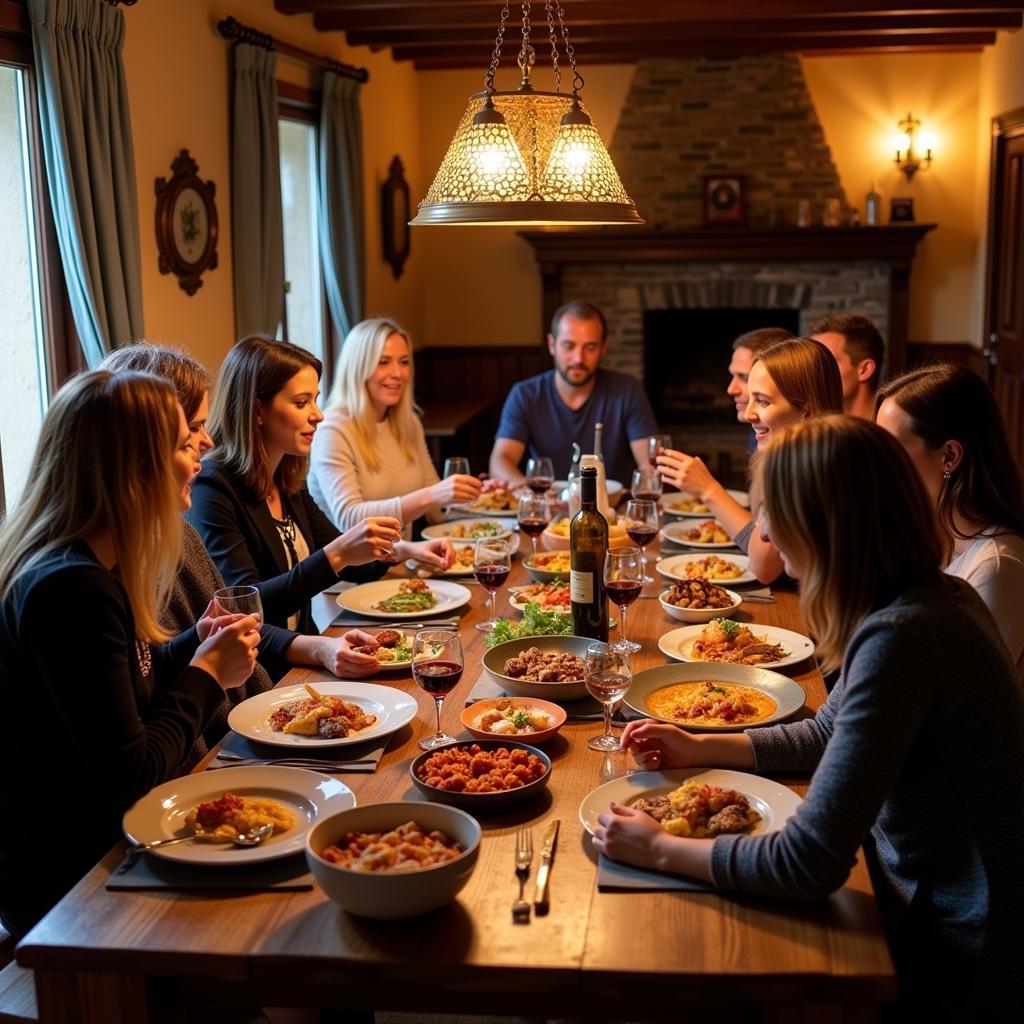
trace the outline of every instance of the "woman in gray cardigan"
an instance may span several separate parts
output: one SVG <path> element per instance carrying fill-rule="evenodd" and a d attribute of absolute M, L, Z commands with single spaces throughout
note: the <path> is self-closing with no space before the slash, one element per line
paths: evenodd
<path fill-rule="evenodd" d="M 879 427 L 850 417 L 830 416 L 790 428 L 765 451 L 759 470 L 764 498 L 759 527 L 780 551 L 789 575 L 800 581 L 800 603 L 827 668 L 841 666 L 841 679 L 814 718 L 733 735 L 694 735 L 651 721 L 630 723 L 621 740 L 650 769 L 710 765 L 767 772 L 813 772 L 807 798 L 779 832 L 759 836 L 727 835 L 711 840 L 672 837 L 643 812 L 615 805 L 604 815 L 593 845 L 614 859 L 702 878 L 720 889 L 798 901 L 821 900 L 844 884 L 861 845 L 872 836 L 877 858 L 876 884 L 906 1002 L 944 1019 L 973 1020 L 1024 996 L 1024 976 L 1017 932 L 1024 913 L 1024 703 L 1013 666 L 990 613 L 969 585 L 942 572 L 944 545 L 931 504 L 903 449 Z"/>

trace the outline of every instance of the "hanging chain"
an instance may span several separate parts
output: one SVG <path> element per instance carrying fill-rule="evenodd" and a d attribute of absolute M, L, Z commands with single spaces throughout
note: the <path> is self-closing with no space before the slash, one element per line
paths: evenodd
<path fill-rule="evenodd" d="M 561 77 L 557 44 L 557 38 L 555 29 L 553 8 L 551 0 L 546 0 L 545 4 L 545 8 L 549 30 L 549 37 L 551 45 L 551 56 L 554 75 L 556 93 L 560 93 Z"/>
<path fill-rule="evenodd" d="M 569 40 L 569 35 L 564 19 L 564 11 L 559 0 L 555 0 L 557 16 L 562 36 L 564 48 L 568 57 L 573 74 L 573 93 L 578 99 L 578 94 L 584 85 L 584 81 L 577 68 L 575 60 L 574 50 Z"/>
<path fill-rule="evenodd" d="M 491 94 L 494 90 L 494 79 L 498 68 L 506 25 L 509 14 L 509 0 L 505 0 L 500 16 L 500 22 L 489 69 L 485 81 L 486 91 Z"/>
<path fill-rule="evenodd" d="M 535 62 L 535 52 L 530 42 L 530 4 L 527 0 L 523 0 L 522 7 L 522 43 L 518 63 L 523 72 L 524 78 L 524 83 L 528 82 L 530 69 Z"/>

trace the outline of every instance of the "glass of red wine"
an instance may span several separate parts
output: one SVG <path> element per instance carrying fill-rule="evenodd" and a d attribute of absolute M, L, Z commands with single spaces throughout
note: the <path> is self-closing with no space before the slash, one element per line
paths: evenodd
<path fill-rule="evenodd" d="M 648 454 L 651 465 L 654 466 L 656 458 L 667 450 L 672 448 L 672 439 L 670 435 L 666 434 L 655 434 L 648 437 Z"/>
<path fill-rule="evenodd" d="M 629 654 L 617 645 L 595 643 L 588 646 L 585 661 L 585 681 L 588 692 L 602 704 L 604 713 L 604 733 L 588 740 L 588 748 L 604 752 L 619 750 L 619 738 L 612 732 L 612 716 L 615 708 L 623 698 L 633 680 Z"/>
<path fill-rule="evenodd" d="M 444 733 L 441 727 L 441 717 L 445 696 L 454 689 L 462 677 L 464 662 L 459 633 L 450 630 L 424 629 L 415 634 L 412 647 L 412 671 L 417 684 L 434 699 L 436 707 L 436 731 L 433 736 L 419 741 L 419 746 L 426 751 L 456 742 L 455 738 Z"/>
<path fill-rule="evenodd" d="M 520 529 L 530 537 L 534 556 L 537 552 L 537 538 L 548 526 L 552 518 L 551 503 L 544 494 L 531 492 L 521 493 L 518 500 L 517 520 Z"/>
<path fill-rule="evenodd" d="M 553 461 L 547 457 L 538 457 L 528 459 L 526 473 L 526 481 L 527 485 L 533 493 L 543 495 L 552 487 L 554 479 Z"/>
<path fill-rule="evenodd" d="M 491 633 L 497 624 L 496 611 L 496 593 L 506 581 L 511 570 L 509 542 L 502 538 L 486 538 L 477 541 L 475 546 L 473 566 L 475 578 L 487 590 L 490 601 L 490 617 L 487 621 L 477 624 L 476 628 L 487 633 Z"/>
<path fill-rule="evenodd" d="M 654 581 L 648 574 L 646 548 L 658 533 L 659 525 L 659 507 L 656 501 L 644 499 L 632 499 L 627 504 L 624 516 L 624 523 L 628 537 L 641 549 L 642 557 L 641 571 L 642 575 L 641 582 L 645 585 Z"/>
<path fill-rule="evenodd" d="M 613 646 L 630 654 L 641 649 L 641 645 L 626 638 L 626 610 L 639 597 L 643 587 L 643 574 L 640 548 L 630 545 L 607 550 L 604 569 L 605 588 L 609 599 L 620 608 L 620 641 Z"/>
<path fill-rule="evenodd" d="M 631 485 L 631 494 L 634 499 L 647 500 L 657 502 L 663 491 L 663 481 L 657 469 L 653 468 L 634 469 Z"/>

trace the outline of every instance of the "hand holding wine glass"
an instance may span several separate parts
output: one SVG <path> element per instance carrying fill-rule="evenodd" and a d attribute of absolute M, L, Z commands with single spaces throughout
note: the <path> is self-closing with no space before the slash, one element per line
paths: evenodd
<path fill-rule="evenodd" d="M 264 625 L 264 617 L 260 593 L 256 586 L 246 585 L 218 589 L 213 596 L 215 607 L 215 613 L 219 615 L 239 615 L 255 617 L 260 626 Z"/>
<path fill-rule="evenodd" d="M 607 550 L 604 570 L 606 591 L 610 600 L 618 606 L 620 611 L 620 641 L 614 647 L 624 650 L 628 655 L 641 649 L 641 645 L 626 638 L 626 610 L 640 595 L 643 586 L 642 579 L 643 574 L 640 549 L 632 545 Z"/>
<path fill-rule="evenodd" d="M 545 494 L 530 492 L 521 493 L 518 500 L 517 519 L 520 529 L 530 537 L 534 555 L 537 555 L 537 538 L 547 527 L 551 520 L 551 504 Z"/>
<path fill-rule="evenodd" d="M 418 685 L 434 698 L 436 709 L 436 732 L 432 737 L 418 741 L 423 750 L 430 750 L 455 742 L 455 738 L 443 733 L 441 726 L 441 720 L 444 698 L 460 682 L 464 664 L 461 643 L 458 633 L 450 630 L 424 629 L 415 634 L 412 647 L 412 671 Z"/>
<path fill-rule="evenodd" d="M 612 718 L 613 710 L 623 698 L 633 680 L 629 654 L 617 645 L 594 643 L 588 647 L 585 659 L 585 678 L 588 692 L 604 706 L 604 733 L 589 740 L 587 745 L 591 749 L 607 752 L 619 749 L 619 741 L 612 731 Z"/>
<path fill-rule="evenodd" d="M 550 489 L 554 480 L 553 461 L 547 457 L 537 457 L 528 459 L 526 473 L 526 482 L 531 491 L 537 494 L 543 495 Z"/>
<path fill-rule="evenodd" d="M 450 457 L 445 460 L 443 470 L 442 477 L 447 478 L 456 475 L 463 475 L 467 476 L 471 475 L 469 459 L 464 457 Z"/>
<path fill-rule="evenodd" d="M 658 504 L 652 500 L 634 500 L 627 502 L 624 518 L 624 523 L 627 534 L 633 542 L 639 546 L 642 552 L 641 581 L 645 585 L 654 581 L 647 571 L 647 562 L 646 547 L 657 535 L 660 523 Z"/>
<path fill-rule="evenodd" d="M 474 550 L 473 568 L 476 579 L 488 592 L 490 603 L 490 617 L 488 621 L 477 624 L 476 628 L 487 633 L 492 632 L 496 625 L 496 593 L 507 579 L 511 568 L 509 542 L 502 538 L 485 538 L 477 541 Z"/>

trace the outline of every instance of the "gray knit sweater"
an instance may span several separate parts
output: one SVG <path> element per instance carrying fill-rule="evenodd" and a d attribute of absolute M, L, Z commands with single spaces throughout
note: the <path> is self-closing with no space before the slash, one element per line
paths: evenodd
<path fill-rule="evenodd" d="M 908 593 L 865 618 L 848 645 L 839 682 L 813 719 L 749 731 L 757 772 L 813 771 L 808 798 L 780 832 L 763 836 L 723 836 L 714 841 L 711 872 L 717 887 L 784 899 L 811 900 L 824 897 L 845 883 L 859 847 L 871 832 L 889 893 L 882 893 L 896 911 L 887 922 L 898 965 L 904 953 L 930 968 L 929 991 L 961 1004 L 967 999 L 1023 992 L 1018 933 L 1024 912 L 1024 702 L 1014 669 L 989 611 L 969 586 L 947 575 Z"/>

